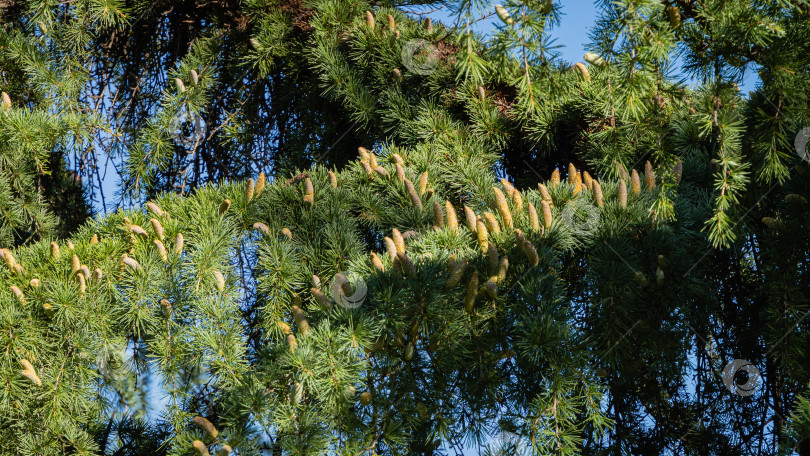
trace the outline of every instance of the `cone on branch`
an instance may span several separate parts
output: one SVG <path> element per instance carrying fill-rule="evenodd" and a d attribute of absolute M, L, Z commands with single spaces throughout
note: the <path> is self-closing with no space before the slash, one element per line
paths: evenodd
<path fill-rule="evenodd" d="M 150 201 L 145 204 L 148 210 L 154 213 L 155 215 L 160 216 L 165 216 L 165 212 L 155 203 Z"/>
<path fill-rule="evenodd" d="M 560 183 L 560 174 L 559 169 L 555 168 L 552 173 L 550 180 L 550 184 L 551 188 L 556 188 Z"/>
<path fill-rule="evenodd" d="M 497 270 L 499 262 L 499 257 L 497 249 L 493 243 L 489 241 L 487 248 L 487 252 L 488 270 L 493 274 Z"/>
<path fill-rule="evenodd" d="M 46 317 L 51 318 L 56 314 L 57 310 L 53 305 L 49 303 L 45 303 L 42 307 L 44 312 L 46 315 Z"/>
<path fill-rule="evenodd" d="M 12 284 L 9 288 L 12 293 L 15 297 L 20 303 L 25 303 L 25 298 L 24 294 L 20 288 Z"/>
<path fill-rule="evenodd" d="M 214 426 L 209 420 L 201 416 L 195 416 L 192 421 L 199 428 L 207 433 L 211 438 L 215 439 L 219 434 L 218 430 Z"/>
<path fill-rule="evenodd" d="M 310 209 L 314 203 L 314 188 L 310 178 L 307 177 L 305 180 L 304 193 L 303 201 L 305 205 Z"/>
<path fill-rule="evenodd" d="M 413 342 L 408 342 L 408 343 L 405 347 L 403 355 L 404 360 L 407 361 L 411 361 L 413 358 L 415 351 L 415 346 Z"/>
<path fill-rule="evenodd" d="M 496 206 L 500 216 L 504 223 L 505 228 L 512 230 L 513 226 L 512 214 L 507 202 L 505 196 L 501 190 L 497 187 L 493 187 L 495 198 Z M 486 212 L 485 216 L 490 213 Z M 494 231 L 499 232 L 500 230 Z M 494 223 L 497 225 L 497 222 Z"/>
<path fill-rule="evenodd" d="M 411 279 L 416 279 L 416 274 L 415 267 L 413 262 L 408 255 L 404 252 L 399 252 L 397 255 L 404 274 Z"/>
<path fill-rule="evenodd" d="M 370 179 L 374 179 L 374 171 L 375 170 L 371 169 L 371 165 L 366 161 L 361 159 L 360 163 L 360 167 L 361 165 L 366 174 L 366 177 Z"/>
<path fill-rule="evenodd" d="M 495 278 L 491 277 L 482 287 L 483 289 L 491 299 L 497 299 L 498 294 L 498 290 Z"/>
<path fill-rule="evenodd" d="M 290 400 L 291 404 L 296 405 L 300 404 L 300 402 L 303 397 L 304 389 L 301 383 L 296 381 L 291 385 L 290 390 Z"/>
<path fill-rule="evenodd" d="M 567 167 L 567 173 L 566 180 L 568 185 L 572 185 L 573 186 L 575 184 L 576 180 L 577 171 L 573 163 L 569 163 Z"/>
<path fill-rule="evenodd" d="M 378 256 L 375 252 L 371 252 L 370 254 L 372 263 L 376 270 L 383 272 L 385 271 L 385 268 L 382 262 Z"/>
<path fill-rule="evenodd" d="M 515 229 L 514 233 L 516 240 L 518 246 L 520 247 L 522 242 L 526 239 L 521 229 Z"/>
<path fill-rule="evenodd" d="M 649 190 L 654 189 L 656 185 L 655 174 L 651 162 L 646 160 L 644 173 L 645 177 L 645 189 Z"/>
<path fill-rule="evenodd" d="M 593 180 L 589 173 L 585 170 L 582 174 L 582 182 L 584 187 L 589 190 L 592 190 Z"/>
<path fill-rule="evenodd" d="M 452 232 L 458 231 L 459 226 L 458 223 L 457 215 L 453 206 L 450 201 L 445 201 L 445 209 L 447 221 L 447 226 Z"/>
<path fill-rule="evenodd" d="M 183 253 L 184 243 L 184 238 L 182 234 L 183 233 L 178 233 L 175 240 L 175 248 L 174 250 L 175 254 L 179 256 Z"/>
<path fill-rule="evenodd" d="M 404 239 L 400 231 L 396 228 L 392 228 L 392 238 L 395 245 L 397 253 L 405 253 L 405 248 Z"/>
<path fill-rule="evenodd" d="M 144 229 L 138 225 L 134 224 L 130 225 L 130 231 L 134 234 L 138 235 L 144 238 L 148 238 L 148 234 L 145 229 Z"/>
<path fill-rule="evenodd" d="M 265 224 L 261 222 L 256 222 L 253 224 L 253 228 L 261 232 L 266 236 L 270 235 L 269 234 L 269 227 Z"/>
<path fill-rule="evenodd" d="M 396 264 L 397 261 L 398 249 L 395 242 L 389 237 L 384 237 L 384 242 L 386 246 L 386 250 L 388 254 L 392 261 Z"/>
<path fill-rule="evenodd" d="M 419 195 L 417 193 L 412 182 L 406 178 L 404 180 L 407 191 L 411 199 L 412 204 L 418 208 L 421 211 L 423 208 L 422 202 Z"/>
<path fill-rule="evenodd" d="M 210 454 L 207 447 L 202 441 L 198 440 L 194 440 L 192 443 L 192 446 L 199 456 L 210 456 Z"/>
<path fill-rule="evenodd" d="M 681 21 L 681 16 L 680 12 L 677 7 L 672 6 L 667 9 L 668 18 L 670 24 L 673 29 L 677 29 L 680 25 Z"/>
<path fill-rule="evenodd" d="M 484 219 L 486 223 L 487 227 L 489 231 L 495 234 L 499 234 L 501 232 L 499 223 L 493 214 L 489 212 L 484 212 Z"/>
<path fill-rule="evenodd" d="M 71 270 L 73 274 L 77 273 L 81 268 L 81 263 L 77 255 L 78 254 L 73 254 L 71 258 Z"/>
<path fill-rule="evenodd" d="M 601 208 L 604 207 L 604 203 L 602 190 L 599 182 L 593 179 L 592 184 L 592 189 L 596 205 Z"/>
<path fill-rule="evenodd" d="M 374 16 L 370 11 L 366 11 L 366 23 L 367 27 L 371 30 L 375 30 L 375 20 Z"/>
<path fill-rule="evenodd" d="M 508 11 L 500 4 L 496 4 L 495 7 L 497 16 L 499 17 L 501 21 L 508 25 L 513 25 L 514 21 Z"/>
<path fill-rule="evenodd" d="M 220 205 L 218 211 L 219 215 L 222 215 L 228 211 L 231 205 L 231 201 L 229 199 L 225 199 Z"/>
<path fill-rule="evenodd" d="M 616 160 L 613 161 L 614 165 L 618 172 L 620 179 L 626 181 L 630 180 L 630 177 L 625 166 L 620 162 Z"/>
<path fill-rule="evenodd" d="M 419 186 L 419 196 L 424 195 L 427 188 L 428 180 L 428 172 L 426 171 L 421 174 L 418 182 Z"/>
<path fill-rule="evenodd" d="M 130 257 L 126 254 L 124 254 L 122 258 L 122 263 L 127 266 L 131 268 L 136 270 L 140 268 L 140 264 L 133 258 Z"/>
<path fill-rule="evenodd" d="M 331 188 L 335 188 L 339 185 L 338 184 L 336 176 L 334 172 L 330 170 L 328 173 Z"/>
<path fill-rule="evenodd" d="M 457 285 L 461 280 L 463 276 L 467 263 L 467 259 L 463 259 L 457 263 L 450 274 L 448 279 L 445 284 L 445 289 L 451 289 Z"/>
<path fill-rule="evenodd" d="M 515 190 L 516 190 L 514 186 L 505 178 L 501 178 L 500 181 L 503 187 L 503 193 L 505 193 L 506 197 L 511 198 Z"/>
<path fill-rule="evenodd" d="M 533 204 L 530 201 L 528 204 L 528 210 L 529 220 L 531 228 L 535 231 L 539 231 L 540 229 L 539 219 L 537 211 Z"/>
<path fill-rule="evenodd" d="M 533 267 L 539 265 L 539 256 L 533 244 L 527 240 L 524 239 L 521 244 L 522 250 L 526 256 L 530 263 Z"/>
<path fill-rule="evenodd" d="M 434 201 L 433 204 L 434 226 L 433 224 L 434 229 L 441 229 L 444 225 L 444 217 L 443 210 L 440 203 L 438 201 Z"/>
<path fill-rule="evenodd" d="M 477 231 L 477 217 L 475 213 L 472 209 L 465 205 L 464 208 L 465 217 L 466 225 L 469 230 L 474 233 Z"/>
<path fill-rule="evenodd" d="M 584 80 L 589 81 L 591 80 L 591 78 L 588 70 L 586 66 L 586 65 L 581 62 L 577 62 L 571 67 L 575 70 L 578 71 L 578 72 Z"/>
<path fill-rule="evenodd" d="M 633 169 L 631 173 L 631 187 L 633 195 L 637 195 L 640 193 L 641 187 L 640 179 L 639 175 L 635 169 Z"/>
<path fill-rule="evenodd" d="M 159 239 L 154 239 L 153 242 L 155 246 L 158 251 L 160 257 L 163 262 L 168 262 L 168 255 L 164 245 Z"/>
<path fill-rule="evenodd" d="M 579 172 L 574 175 L 574 188 L 572 192 L 573 195 L 577 195 L 581 192 L 583 187 L 582 182 L 581 174 Z"/>
<path fill-rule="evenodd" d="M 627 187 L 624 180 L 623 180 L 619 182 L 618 195 L 618 197 L 619 203 L 622 208 L 626 208 L 627 206 Z"/>
<path fill-rule="evenodd" d="M 395 172 L 396 176 L 398 182 L 404 182 L 405 178 L 405 172 L 403 167 L 400 163 L 396 163 L 394 164 L 395 168 Z"/>
<path fill-rule="evenodd" d="M 321 308 L 326 312 L 330 312 L 332 308 L 332 301 L 327 297 L 325 293 L 318 289 L 313 287 L 310 290 L 313 296 L 316 300 Z"/>
<path fill-rule="evenodd" d="M 212 274 L 214 275 L 216 288 L 219 292 L 223 292 L 225 288 L 225 279 L 222 273 L 218 270 L 213 270 Z"/>
<path fill-rule="evenodd" d="M 606 65 L 606 61 L 602 57 L 597 54 L 592 52 L 589 52 L 584 55 L 584 59 L 589 63 L 597 67 L 601 68 Z"/>
<path fill-rule="evenodd" d="M 60 249 L 59 245 L 55 242 L 51 242 L 50 245 L 50 255 L 53 260 L 59 260 L 60 256 Z"/>
<path fill-rule="evenodd" d="M 266 175 L 262 172 L 261 172 L 258 177 L 256 183 L 254 191 L 254 198 L 257 198 L 261 196 L 265 187 L 266 183 Z"/>
<path fill-rule="evenodd" d="M 4 261 L 6 265 L 10 271 L 15 271 L 16 261 L 11 251 L 3 247 L 0 251 L 0 256 L 2 256 Z"/>
<path fill-rule="evenodd" d="M 169 300 L 163 298 L 160 302 L 161 309 L 164 317 L 165 318 L 167 319 L 171 317 L 173 312 L 173 307 Z"/>
<path fill-rule="evenodd" d="M 307 335 L 310 333 L 310 327 L 306 318 L 301 308 L 296 304 L 292 304 L 292 314 L 298 328 L 302 335 Z M 294 298 L 294 302 L 300 303 L 300 299 L 296 295 Z"/>
<path fill-rule="evenodd" d="M 22 359 L 18 362 L 23 366 L 23 370 L 19 373 L 25 377 L 29 380 L 36 385 L 41 387 L 43 383 L 37 373 L 32 364 L 26 359 Z"/>
<path fill-rule="evenodd" d="M 791 205 L 793 209 L 803 211 L 808 207 L 808 200 L 803 196 L 795 193 L 791 193 L 786 195 L 784 199 L 787 203 Z"/>
<path fill-rule="evenodd" d="M 550 229 L 552 222 L 552 214 L 550 206 L 547 201 L 541 201 L 542 210 L 543 216 L 543 225 L 545 229 Z"/>
<path fill-rule="evenodd" d="M 252 178 L 248 178 L 246 185 L 245 195 L 245 199 L 247 203 L 251 202 L 254 196 L 255 190 L 255 184 L 253 179 Z"/>

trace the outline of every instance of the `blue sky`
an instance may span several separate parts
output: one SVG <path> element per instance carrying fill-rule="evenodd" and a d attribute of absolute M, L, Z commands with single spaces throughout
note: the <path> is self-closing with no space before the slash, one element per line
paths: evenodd
<path fill-rule="evenodd" d="M 561 57 L 568 62 L 575 62 L 582 61 L 589 41 L 589 34 L 591 29 L 597 21 L 598 11 L 596 2 L 591 0 L 555 0 L 555 4 L 561 8 L 561 23 L 557 26 L 553 27 L 550 32 L 555 45 L 562 46 L 556 50 L 561 53 Z M 476 23 L 473 28 L 480 33 L 486 33 L 492 31 L 496 25 L 503 25 L 495 15 L 487 20 Z M 756 72 L 749 69 L 745 75 L 741 88 L 744 94 L 754 90 L 758 79 Z M 443 9 L 428 15 L 433 19 L 447 23 L 453 23 L 452 19 Z M 494 2 L 489 8 L 494 12 Z"/>

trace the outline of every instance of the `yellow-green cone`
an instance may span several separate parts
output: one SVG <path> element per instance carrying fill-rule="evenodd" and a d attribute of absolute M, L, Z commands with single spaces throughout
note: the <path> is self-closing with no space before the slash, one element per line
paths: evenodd
<path fill-rule="evenodd" d="M 258 177 L 256 183 L 254 193 L 254 198 L 256 198 L 260 197 L 263 192 L 264 189 L 266 184 L 266 177 L 264 173 L 265 172 L 261 172 Z"/>
<path fill-rule="evenodd" d="M 464 210 L 467 228 L 472 232 L 476 232 L 477 218 L 475 213 L 472 209 L 465 205 Z"/>
<path fill-rule="evenodd" d="M 544 222 L 543 220 L 543 225 L 545 229 L 550 229 L 552 222 L 552 214 L 550 206 L 547 201 L 541 201 L 542 210 L 543 216 Z"/>
<path fill-rule="evenodd" d="M 199 456 L 210 456 L 210 453 L 208 451 L 207 447 L 202 441 L 198 440 L 194 440 L 192 443 L 192 446 Z"/>
<path fill-rule="evenodd" d="M 530 224 L 531 228 L 535 231 L 539 231 L 540 227 L 538 214 L 533 204 L 530 201 L 528 204 L 528 211 Z"/>
<path fill-rule="evenodd" d="M 626 208 L 627 206 L 627 188 L 624 180 L 621 180 L 619 183 L 618 195 L 619 203 L 622 208 Z"/>
<path fill-rule="evenodd" d="M 488 248 L 488 231 L 485 224 L 481 219 L 476 222 L 476 231 L 479 247 L 483 253 L 486 253 Z"/>
<path fill-rule="evenodd" d="M 207 433 L 211 438 L 215 438 L 219 435 L 218 431 L 210 421 L 205 418 L 201 416 L 196 416 L 192 420 L 196 426 Z"/>
<path fill-rule="evenodd" d="M 396 247 L 398 253 L 405 252 L 405 248 L 404 239 L 402 235 L 398 229 L 394 228 L 392 230 L 392 238 Z"/>
<path fill-rule="evenodd" d="M 447 227 L 452 231 L 458 231 L 458 221 L 456 213 L 454 208 L 450 201 L 445 201 L 445 209 L 447 221 Z"/>
<path fill-rule="evenodd" d="M 495 234 L 499 234 L 501 232 L 499 224 L 493 213 L 488 212 L 484 212 L 484 220 L 486 221 L 487 227 L 489 231 Z"/>
<path fill-rule="evenodd" d="M 637 196 L 640 192 L 641 188 L 640 179 L 639 175 L 635 169 L 633 169 L 631 173 L 631 183 L 632 193 Z"/>

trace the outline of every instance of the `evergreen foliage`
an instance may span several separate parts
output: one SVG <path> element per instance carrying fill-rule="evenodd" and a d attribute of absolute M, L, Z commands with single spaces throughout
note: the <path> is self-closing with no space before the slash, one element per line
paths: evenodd
<path fill-rule="evenodd" d="M 589 52 L 575 66 L 558 58 L 551 37 L 565 6 L 553 2 L 441 3 L 457 13 L 457 26 L 429 22 L 405 11 L 421 3 L 371 3 L 337 0 L 216 2 L 80 1 L 58 4 L 33 0 L 0 3 L 0 89 L 9 96 L 0 110 L 0 346 L 0 454 L 442 454 L 470 450 L 488 454 L 810 454 L 810 272 L 808 162 L 795 153 L 794 139 L 810 121 L 810 7 L 805 1 L 602 1 Z M 121 172 L 120 210 L 83 222 L 99 193 L 105 157 Z M 755 365 L 759 386 L 751 397 L 726 390 L 723 369 L 736 358 Z M 482 5 L 501 23 L 490 39 L 470 31 Z M 743 72 L 757 69 L 762 83 L 746 97 L 737 88 Z M 674 79 L 677 52 L 697 86 Z M 180 125 L 199 116 L 206 127 L 189 132 Z M 499 442 L 491 437 L 504 431 L 516 437 Z"/>

